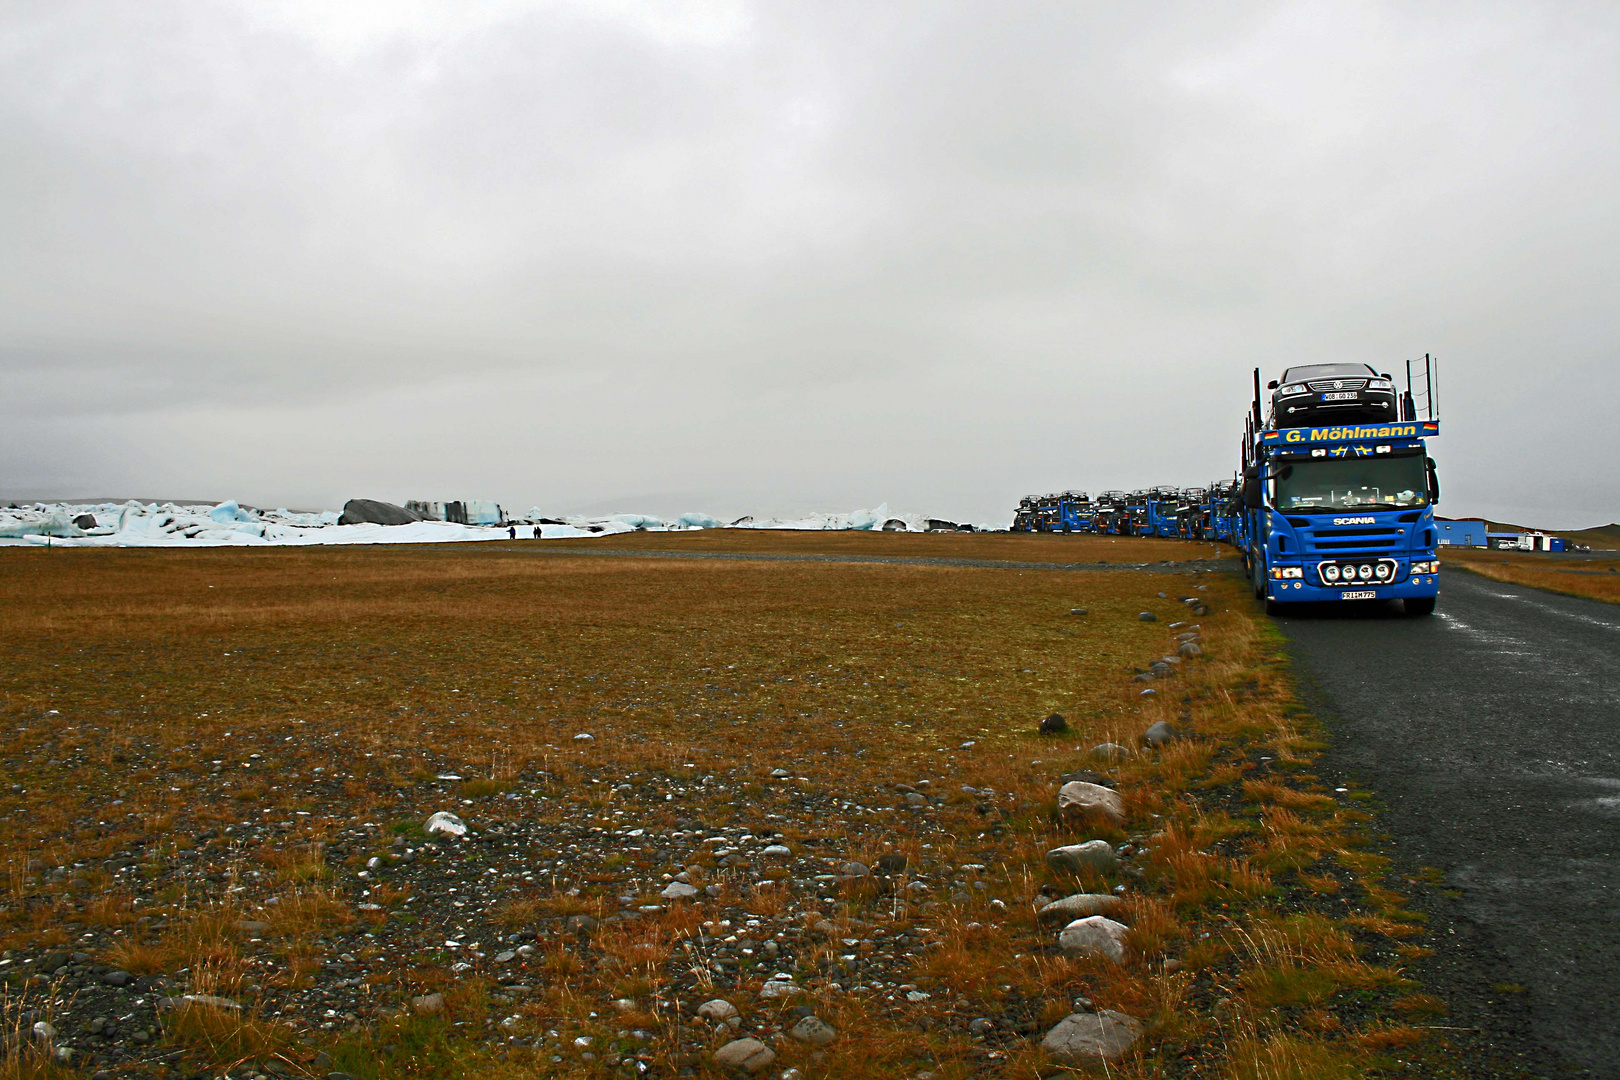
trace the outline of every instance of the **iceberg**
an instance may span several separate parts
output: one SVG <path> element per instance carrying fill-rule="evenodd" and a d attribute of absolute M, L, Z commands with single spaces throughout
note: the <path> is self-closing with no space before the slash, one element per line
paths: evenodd
<path fill-rule="evenodd" d="M 254 522 L 258 521 L 258 515 L 252 511 L 241 508 L 236 500 L 228 500 L 213 507 L 208 513 L 209 519 L 222 524 L 231 524 L 241 522 Z"/>
<path fill-rule="evenodd" d="M 243 507 L 236 499 L 213 504 L 189 505 L 166 503 L 37 504 L 0 509 L 0 545 L 53 543 L 62 546 L 139 547 L 288 546 L 349 544 L 479 542 L 509 539 L 504 513 L 496 502 L 408 503 L 412 511 L 438 511 L 406 524 L 385 525 L 366 521 L 343 525 L 337 511 L 297 512 L 285 509 L 258 511 Z M 728 526 L 709 515 L 693 511 L 668 520 L 654 515 L 627 513 L 599 516 L 544 517 L 539 507 L 531 508 L 518 532 L 522 539 L 532 539 L 537 528 L 542 539 L 576 539 L 641 531 L 722 527 L 766 529 L 923 531 L 945 523 L 919 515 L 892 513 L 886 505 L 843 513 L 816 513 L 797 518 L 740 517 Z M 89 514 L 98 526 L 89 532 L 75 524 Z"/>

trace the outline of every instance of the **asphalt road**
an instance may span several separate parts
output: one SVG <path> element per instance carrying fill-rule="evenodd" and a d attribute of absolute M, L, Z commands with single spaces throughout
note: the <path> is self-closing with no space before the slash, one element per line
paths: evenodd
<path fill-rule="evenodd" d="M 1409 620 L 1391 606 L 1373 604 L 1348 613 L 1331 604 L 1277 618 L 1289 638 L 1306 694 L 1329 725 L 1335 745 L 1322 763 L 1324 775 L 1353 778 L 1371 789 L 1395 864 L 1415 877 L 1422 866 L 1444 872 L 1436 887 L 1413 889 L 1432 918 L 1429 944 L 1439 951 L 1416 972 L 1451 1010 L 1434 1023 L 1448 1026 L 1469 1058 L 1465 1076 L 1620 1077 L 1620 619 L 1620 606 L 1552 594 L 1453 571 L 1445 574 L 1437 615 Z"/>

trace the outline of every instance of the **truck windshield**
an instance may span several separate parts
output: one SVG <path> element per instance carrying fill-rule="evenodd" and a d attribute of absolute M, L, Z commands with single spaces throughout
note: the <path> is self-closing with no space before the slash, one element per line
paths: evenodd
<path fill-rule="evenodd" d="M 1420 453 L 1393 457 L 1346 459 L 1312 459 L 1295 461 L 1283 469 L 1276 482 L 1276 509 L 1284 511 L 1413 508 L 1427 506 L 1428 497 L 1424 458 Z"/>

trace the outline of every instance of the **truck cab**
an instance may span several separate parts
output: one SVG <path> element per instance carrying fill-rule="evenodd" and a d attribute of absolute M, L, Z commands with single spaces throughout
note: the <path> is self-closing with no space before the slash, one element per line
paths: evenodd
<path fill-rule="evenodd" d="M 1439 497 L 1438 481 L 1424 439 L 1438 435 L 1438 422 L 1414 421 L 1398 423 L 1265 430 L 1256 432 L 1250 464 L 1244 468 L 1245 554 L 1255 592 L 1274 611 L 1281 604 L 1315 601 L 1400 599 L 1409 615 L 1433 612 L 1438 592 L 1437 534 L 1432 510 Z"/>

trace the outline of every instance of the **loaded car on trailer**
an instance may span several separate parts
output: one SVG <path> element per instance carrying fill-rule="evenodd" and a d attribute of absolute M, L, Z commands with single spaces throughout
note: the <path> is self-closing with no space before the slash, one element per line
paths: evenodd
<path fill-rule="evenodd" d="M 1036 518 L 1035 501 L 1033 497 L 1027 496 L 1021 499 L 1012 524 L 1010 530 L 1014 532 L 1027 532 L 1034 531 Z"/>
<path fill-rule="evenodd" d="M 1270 428 L 1289 428 L 1354 421 L 1363 422 L 1388 422 L 1398 420 L 1401 414 L 1395 380 L 1365 364 L 1318 364 L 1294 366 L 1286 369 L 1281 378 L 1267 385 L 1272 390 Z"/>

